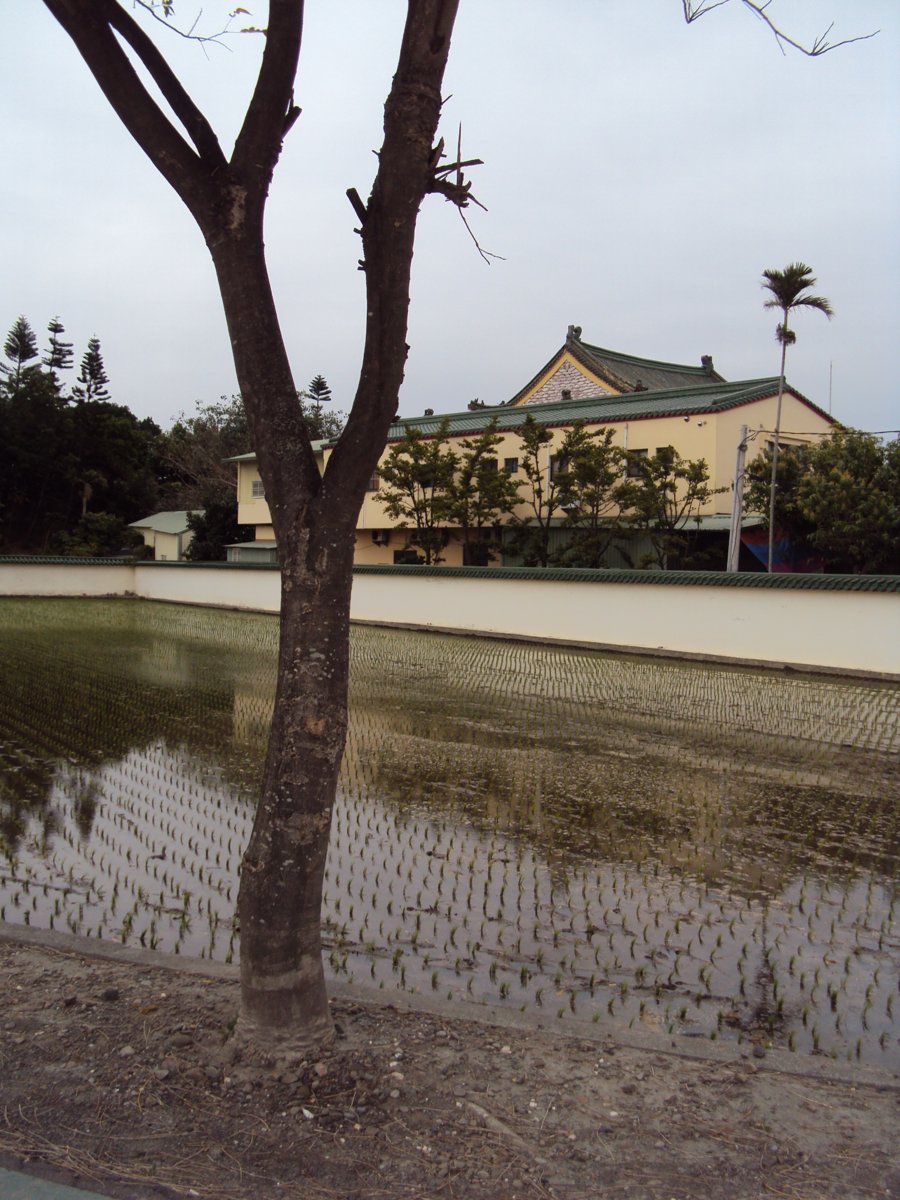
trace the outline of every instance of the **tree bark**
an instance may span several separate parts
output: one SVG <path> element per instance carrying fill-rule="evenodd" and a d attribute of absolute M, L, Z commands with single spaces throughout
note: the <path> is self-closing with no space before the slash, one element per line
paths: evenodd
<path fill-rule="evenodd" d="M 242 1026 L 255 1040 L 289 1041 L 293 1049 L 305 1049 L 330 1039 L 332 1027 L 325 990 L 320 937 L 320 909 L 331 818 L 347 725 L 348 635 L 353 538 L 322 546 L 312 530 L 308 539 L 311 561 L 295 564 L 282 575 L 281 630 L 276 697 L 261 796 L 251 838 L 243 860 L 239 900 L 241 936 Z"/>
<path fill-rule="evenodd" d="M 321 958 L 320 919 L 323 880 L 332 811 L 347 725 L 349 607 L 356 510 L 352 495 L 345 495 L 324 512 L 322 483 L 302 421 L 296 391 L 281 338 L 264 261 L 261 234 L 250 228 L 209 239 L 229 329 L 237 372 L 271 509 L 281 561 L 280 641 L 275 703 L 259 804 L 251 837 L 243 859 L 238 903 L 242 992 L 241 1033 L 255 1041 L 281 1043 L 301 1051 L 329 1040 L 332 1030 Z"/>
<path fill-rule="evenodd" d="M 242 1028 L 252 1037 L 307 1048 L 331 1036 L 321 954 L 320 907 L 330 824 L 347 725 L 350 590 L 357 515 L 396 407 L 405 365 L 410 276 L 417 215 L 423 198 L 434 186 L 439 152 L 433 147 L 441 108 L 440 91 L 459 0 L 409 0 L 396 74 L 385 106 L 384 138 L 371 197 L 360 213 L 367 303 L 366 336 L 359 384 L 347 425 L 321 477 L 304 424 L 269 282 L 263 240 L 264 207 L 283 138 L 298 116 L 292 92 L 302 33 L 303 0 L 270 0 L 266 41 L 259 77 L 230 160 L 226 160 L 209 122 L 192 101 L 151 39 L 117 0 L 43 0 L 72 39 L 121 121 L 187 206 L 203 233 L 215 266 L 239 383 L 270 509 L 281 562 L 281 630 L 275 706 L 258 812 L 243 863 L 238 905 L 241 925 Z M 149 74 L 181 126 L 178 130 L 136 72 L 123 43 Z"/>

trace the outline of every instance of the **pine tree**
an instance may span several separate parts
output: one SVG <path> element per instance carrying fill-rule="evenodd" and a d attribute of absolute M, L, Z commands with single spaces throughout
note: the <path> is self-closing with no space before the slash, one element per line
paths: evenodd
<path fill-rule="evenodd" d="M 306 393 L 307 397 L 314 404 L 314 422 L 320 430 L 322 426 L 322 418 L 321 407 L 323 403 L 330 402 L 332 398 L 331 389 L 322 375 L 318 374 L 309 383 Z M 323 436 L 319 431 L 314 436 Z"/>
<path fill-rule="evenodd" d="M 26 368 L 25 364 L 37 357 L 39 352 L 35 335 L 28 321 L 24 316 L 20 316 L 11 328 L 4 345 L 4 353 L 13 365 L 0 364 L 0 370 L 8 379 L 9 392 L 14 396 L 18 393 Z"/>
<path fill-rule="evenodd" d="M 56 372 L 71 369 L 73 362 L 73 350 L 72 343 L 66 343 L 60 339 L 66 330 L 58 317 L 54 317 L 48 324 L 48 331 L 50 336 L 47 350 L 41 361 L 46 368 L 54 383 L 58 388 L 59 384 Z"/>
<path fill-rule="evenodd" d="M 105 372 L 99 339 L 94 336 L 89 339 L 87 350 L 82 357 L 78 383 L 72 390 L 73 397 L 80 401 L 110 401 L 110 396 L 107 387 L 109 380 Z"/>
<path fill-rule="evenodd" d="M 320 373 L 313 378 L 308 386 L 307 390 L 309 398 L 314 402 L 317 408 L 323 403 L 329 402 L 332 398 L 331 390 L 324 377 Z"/>

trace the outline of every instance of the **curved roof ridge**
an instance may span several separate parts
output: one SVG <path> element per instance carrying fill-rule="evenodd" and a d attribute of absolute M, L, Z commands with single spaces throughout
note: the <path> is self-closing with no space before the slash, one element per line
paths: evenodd
<path fill-rule="evenodd" d="M 709 375 L 702 364 L 696 365 L 677 363 L 664 360 L 657 360 L 613 350 L 582 341 L 581 345 L 592 354 L 602 357 L 630 363 L 631 364 L 686 372 L 696 375 Z"/>

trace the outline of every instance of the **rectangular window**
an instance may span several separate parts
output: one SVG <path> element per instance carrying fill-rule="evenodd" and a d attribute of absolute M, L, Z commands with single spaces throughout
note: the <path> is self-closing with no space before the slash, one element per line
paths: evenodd
<path fill-rule="evenodd" d="M 504 459 L 504 471 L 508 474 L 514 474 L 518 472 L 519 468 L 519 459 L 516 457 L 509 457 Z"/>
<path fill-rule="evenodd" d="M 551 455 L 550 462 L 550 479 L 553 480 L 561 473 L 565 472 L 568 468 L 568 457 L 561 455 Z"/>
<path fill-rule="evenodd" d="M 498 459 L 494 457 L 486 457 L 481 460 L 482 468 L 485 472 L 496 472 L 499 466 Z"/>
<path fill-rule="evenodd" d="M 644 448 L 642 449 L 629 449 L 626 453 L 626 473 L 628 477 L 635 477 L 641 474 L 639 465 L 640 461 L 648 459 L 648 449 Z"/>
<path fill-rule="evenodd" d="M 263 481 L 260 479 L 252 480 L 251 491 L 251 495 L 253 499 L 264 498 L 265 494 Z"/>
<path fill-rule="evenodd" d="M 380 477 L 378 473 L 374 472 L 369 479 L 366 488 L 366 492 L 374 492 L 379 490 L 380 486 Z"/>

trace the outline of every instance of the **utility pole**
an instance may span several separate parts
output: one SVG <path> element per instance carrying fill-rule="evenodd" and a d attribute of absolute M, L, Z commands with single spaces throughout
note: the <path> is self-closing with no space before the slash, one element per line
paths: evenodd
<path fill-rule="evenodd" d="M 741 522 L 743 503 L 744 479 L 744 470 L 748 436 L 748 426 L 742 425 L 740 432 L 740 439 L 737 449 L 729 541 L 726 571 L 731 572 L 737 572 L 739 559 Z"/>

